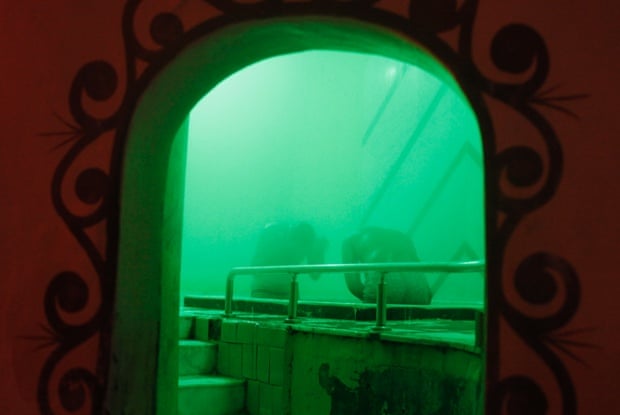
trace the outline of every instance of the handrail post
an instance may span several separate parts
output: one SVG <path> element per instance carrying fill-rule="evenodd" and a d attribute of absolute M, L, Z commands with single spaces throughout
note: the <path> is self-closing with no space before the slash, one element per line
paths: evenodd
<path fill-rule="evenodd" d="M 233 296 L 234 286 L 234 278 L 235 274 L 231 272 L 228 274 L 226 283 L 225 304 L 224 317 L 231 317 L 232 315 Z"/>
<path fill-rule="evenodd" d="M 292 273 L 291 277 L 290 292 L 289 296 L 288 313 L 288 318 L 284 321 L 287 323 L 296 323 L 300 321 L 297 318 L 297 312 L 299 293 L 299 284 L 297 278 L 298 273 Z"/>
<path fill-rule="evenodd" d="M 386 331 L 391 329 L 386 326 L 387 316 L 387 293 L 386 284 L 385 278 L 386 272 L 380 272 L 380 278 L 379 282 L 377 286 L 377 296 L 376 319 L 376 325 L 371 329 L 374 331 Z"/>
<path fill-rule="evenodd" d="M 391 330 L 386 326 L 387 320 L 387 290 L 386 275 L 391 272 L 407 272 L 416 270 L 450 272 L 476 272 L 485 270 L 485 262 L 475 261 L 457 263 L 422 263 L 418 262 L 404 263 L 379 263 L 357 264 L 325 264 L 313 265 L 279 266 L 237 267 L 231 269 L 227 277 L 224 310 L 224 317 L 233 317 L 234 278 L 238 275 L 252 275 L 273 273 L 280 274 L 291 274 L 291 284 L 289 300 L 287 322 L 294 323 L 299 321 L 297 317 L 299 293 L 299 287 L 297 279 L 298 274 L 302 273 L 325 272 L 329 273 L 342 272 L 377 272 L 381 275 L 377 286 L 376 313 L 376 325 L 371 329 L 375 331 Z M 480 341 L 484 342 L 484 321 L 478 331 L 482 333 Z"/>

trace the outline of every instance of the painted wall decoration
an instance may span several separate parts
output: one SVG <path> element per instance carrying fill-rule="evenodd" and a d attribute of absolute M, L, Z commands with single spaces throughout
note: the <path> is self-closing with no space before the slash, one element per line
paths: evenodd
<path fill-rule="evenodd" d="M 610 369 L 619 362 L 613 325 L 619 316 L 615 303 L 617 280 L 611 260 L 618 238 L 616 215 L 618 188 L 608 170 L 616 166 L 618 129 L 613 117 L 613 72 L 618 70 L 618 33 L 600 28 L 613 28 L 620 11 L 617 5 L 543 5 L 509 1 L 500 5 L 484 0 L 440 1 L 315 0 L 301 1 L 186 0 L 87 2 L 81 4 L 39 5 L 34 1 L 0 6 L 5 22 L 1 39 L 7 54 L 4 99 L 16 105 L 7 105 L 6 135 L 2 140 L 2 183 L 17 202 L 6 201 L 3 225 L 11 237 L 2 239 L 2 251 L 6 254 L 7 277 L 2 279 L 0 315 L 0 363 L 10 369 L 11 376 L 1 384 L 1 413 L 100 413 L 113 354 L 111 335 L 115 321 L 121 181 L 129 124 L 144 92 L 187 45 L 237 24 L 310 16 L 381 27 L 430 51 L 452 72 L 477 113 L 483 134 L 486 204 L 488 337 L 487 342 L 487 413 L 533 414 L 554 413 L 593 413 L 616 398 L 609 392 L 618 381 Z M 24 43 L 8 41 L 13 33 L 24 33 Z M 584 31 L 569 31 L 569 21 Z M 595 357 L 591 347 L 599 347 L 604 351 Z"/>
<path fill-rule="evenodd" d="M 325 363 L 319 368 L 319 382 L 330 398 L 330 415 L 369 414 L 390 414 L 401 413 L 405 414 L 428 413 L 446 414 L 457 413 L 475 413 L 476 401 L 471 399 L 458 399 L 466 393 L 470 393 L 473 388 L 464 381 L 448 379 L 438 385 L 423 376 L 401 368 L 383 368 L 379 370 L 364 369 L 359 375 L 359 383 L 354 387 L 350 387 L 337 376 L 330 374 L 329 364 Z M 442 399 L 429 399 L 429 390 L 439 389 L 443 391 Z"/>

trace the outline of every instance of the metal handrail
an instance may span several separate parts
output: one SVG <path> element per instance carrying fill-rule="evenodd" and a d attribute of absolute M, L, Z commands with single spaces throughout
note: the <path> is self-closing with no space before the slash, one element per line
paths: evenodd
<path fill-rule="evenodd" d="M 380 272 L 380 280 L 377 287 L 377 301 L 376 324 L 373 330 L 378 331 L 389 330 L 386 326 L 387 314 L 387 306 L 385 284 L 385 274 L 392 272 L 403 272 L 408 271 L 462 273 L 485 271 L 485 263 L 481 261 L 470 261 L 466 262 L 409 262 L 387 263 L 345 264 L 329 264 L 281 266 L 236 267 L 231 269 L 227 277 L 226 284 L 225 305 L 224 316 L 229 318 L 233 315 L 232 311 L 234 288 L 234 280 L 237 275 L 251 275 L 281 273 L 291 274 L 291 285 L 288 308 L 288 317 L 285 321 L 289 323 L 297 323 L 297 306 L 299 295 L 299 287 L 297 279 L 298 274 L 329 273 L 376 271 Z"/>

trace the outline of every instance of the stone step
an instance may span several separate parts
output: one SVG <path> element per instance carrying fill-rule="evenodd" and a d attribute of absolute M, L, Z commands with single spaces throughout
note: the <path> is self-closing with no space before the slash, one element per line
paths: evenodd
<path fill-rule="evenodd" d="M 178 370 L 179 376 L 194 375 L 206 375 L 214 372 L 217 364 L 217 344 L 214 342 L 209 342 L 191 339 L 179 340 L 179 368 Z"/>
<path fill-rule="evenodd" d="M 214 339 L 219 336 L 219 328 L 221 325 L 221 312 L 198 312 L 194 310 L 183 310 L 179 316 L 179 339 L 196 339 L 206 341 Z"/>
<path fill-rule="evenodd" d="M 246 387 L 244 379 L 238 379 L 213 375 L 211 376 L 179 376 L 178 410 L 178 415 L 239 415 L 244 413 Z"/>

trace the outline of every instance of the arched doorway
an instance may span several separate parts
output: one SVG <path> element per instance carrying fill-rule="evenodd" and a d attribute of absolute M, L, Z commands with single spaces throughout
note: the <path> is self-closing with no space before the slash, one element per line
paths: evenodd
<path fill-rule="evenodd" d="M 484 261 L 484 231 L 482 143 L 476 117 L 467 101 L 427 70 L 386 57 L 372 54 L 327 50 L 312 50 L 266 58 L 228 77 L 201 99 L 189 114 L 182 252 L 181 295 L 223 296 L 226 276 L 232 267 L 251 265 L 260 232 L 267 224 L 307 221 L 326 242 L 321 257 L 323 263 L 336 264 L 342 262 L 342 241 L 362 229 L 372 227 L 395 230 L 412 238 L 418 257 L 425 262 Z M 433 289 L 433 305 L 482 304 L 484 283 L 482 276 L 433 274 L 426 275 Z M 346 302 L 356 301 L 340 276 L 328 275 L 316 280 L 301 278 L 299 295 L 302 300 Z M 251 278 L 242 277 L 235 281 L 235 296 L 247 296 Z"/>
<path fill-rule="evenodd" d="M 180 228 L 182 217 L 183 178 L 186 137 L 183 126 L 188 113 L 195 103 L 219 82 L 234 72 L 265 58 L 312 49 L 341 50 L 385 56 L 419 67 L 434 74 L 448 87 L 462 95 L 461 88 L 450 73 L 424 49 L 386 30 L 354 21 L 321 18 L 275 20 L 230 27 L 188 46 L 166 67 L 145 91 L 135 111 L 129 128 L 125 156 L 121 194 L 119 248 L 114 330 L 106 407 L 112 413 L 175 413 L 177 311 L 178 307 L 178 268 L 180 257 Z M 479 101 L 466 90 L 467 99 Z"/>

